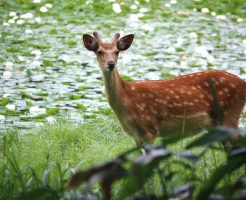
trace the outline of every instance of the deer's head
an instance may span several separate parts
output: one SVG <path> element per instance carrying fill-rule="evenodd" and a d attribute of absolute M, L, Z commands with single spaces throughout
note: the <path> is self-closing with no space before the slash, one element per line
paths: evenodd
<path fill-rule="evenodd" d="M 118 56 L 120 51 L 124 51 L 128 49 L 131 45 L 135 35 L 131 34 L 127 35 L 121 38 L 119 33 L 116 33 L 114 37 L 113 38 L 111 43 L 103 43 L 97 32 L 93 32 L 93 36 L 86 34 L 83 35 L 83 41 L 85 46 L 89 51 L 93 51 L 96 55 L 100 66 L 103 72 L 112 72 L 116 66 L 117 64 Z"/>

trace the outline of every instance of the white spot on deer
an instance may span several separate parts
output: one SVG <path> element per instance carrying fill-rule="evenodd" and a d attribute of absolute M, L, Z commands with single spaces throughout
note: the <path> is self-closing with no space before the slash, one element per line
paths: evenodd
<path fill-rule="evenodd" d="M 154 109 L 151 109 L 151 112 L 156 115 L 157 114 L 159 113 Z"/>
<path fill-rule="evenodd" d="M 170 97 L 168 96 L 164 97 L 168 100 L 170 100 Z"/>
<path fill-rule="evenodd" d="M 199 98 L 203 99 L 205 97 L 204 94 L 200 94 L 199 97 Z"/>
<path fill-rule="evenodd" d="M 192 95 L 192 93 L 193 92 L 189 91 L 188 90 L 187 95 Z"/>
<path fill-rule="evenodd" d="M 201 89 L 201 86 L 199 85 L 197 85 L 196 88 Z"/>
<path fill-rule="evenodd" d="M 141 115 L 141 119 L 144 120 L 145 119 L 145 115 Z"/>
<path fill-rule="evenodd" d="M 224 106 L 224 102 L 222 101 L 219 102 L 221 106 Z"/>
<path fill-rule="evenodd" d="M 196 103 L 200 101 L 198 99 L 194 99 L 194 103 L 195 101 Z"/>
<path fill-rule="evenodd" d="M 131 90 L 133 90 L 134 92 L 135 88 L 134 86 L 133 86 L 131 86 Z"/>
<path fill-rule="evenodd" d="M 182 107 L 182 104 L 180 103 L 174 103 L 174 106 L 177 107 Z"/>
<path fill-rule="evenodd" d="M 218 81 L 216 81 L 214 82 L 211 83 L 217 86 L 220 85 L 220 82 Z"/>
<path fill-rule="evenodd" d="M 192 90 L 196 90 L 196 87 L 194 86 L 191 87 Z"/>
<path fill-rule="evenodd" d="M 219 95 L 223 95 L 225 93 L 223 91 L 219 91 L 218 93 Z"/>
<path fill-rule="evenodd" d="M 147 115 L 145 117 L 146 120 L 151 120 L 151 117 Z"/>
<path fill-rule="evenodd" d="M 227 88 L 223 88 L 224 92 L 228 93 L 229 91 L 229 89 Z"/>
<path fill-rule="evenodd" d="M 189 115 L 187 115 L 187 118 L 194 118 L 202 116 L 206 116 L 208 114 L 205 112 L 199 112 Z"/>
<path fill-rule="evenodd" d="M 143 103 L 142 102 L 141 107 L 145 108 L 147 106 Z"/>
<path fill-rule="evenodd" d="M 153 94 L 148 94 L 149 99 L 150 98 L 153 98 L 154 97 Z"/>
<path fill-rule="evenodd" d="M 172 89 L 170 92 L 171 94 L 175 94 L 175 93 Z"/>
<path fill-rule="evenodd" d="M 140 105 L 137 105 L 137 108 L 141 111 L 145 110 L 143 109 L 145 108 Z"/>
<path fill-rule="evenodd" d="M 208 87 L 209 85 L 209 83 L 208 82 L 204 82 L 204 86 Z"/>
<path fill-rule="evenodd" d="M 220 77 L 219 81 L 220 83 L 224 83 L 225 79 L 224 77 Z"/>
<path fill-rule="evenodd" d="M 180 96 L 176 95 L 175 96 L 176 99 L 180 99 Z"/>
<path fill-rule="evenodd" d="M 140 95 L 143 97 L 146 97 L 146 94 L 144 93 Z"/>
<path fill-rule="evenodd" d="M 162 100 L 159 102 L 165 105 L 167 104 L 167 101 L 166 100 Z"/>
<path fill-rule="evenodd" d="M 188 102 L 190 106 L 194 106 L 194 103 L 192 102 Z"/>
<path fill-rule="evenodd" d="M 230 85 L 234 90 L 236 87 L 236 85 L 232 83 L 230 83 Z"/>

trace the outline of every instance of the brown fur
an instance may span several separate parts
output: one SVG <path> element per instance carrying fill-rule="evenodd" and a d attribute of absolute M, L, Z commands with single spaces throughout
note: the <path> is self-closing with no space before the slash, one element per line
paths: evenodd
<path fill-rule="evenodd" d="M 112 59 L 116 64 L 118 56 L 115 52 L 117 51 L 116 43 L 108 44 L 103 43 L 99 45 L 99 51 L 104 51 L 103 55 L 96 53 L 101 68 L 103 72 L 106 91 L 109 103 L 117 117 L 122 127 L 126 133 L 133 137 L 138 145 L 147 142 L 151 142 L 159 135 L 163 135 L 176 133 L 195 134 L 208 127 L 216 125 L 223 125 L 227 127 L 238 128 L 239 119 L 244 107 L 246 100 L 246 82 L 236 76 L 224 71 L 216 70 L 211 70 L 187 75 L 165 80 L 139 81 L 131 82 L 123 81 L 118 74 L 117 67 L 112 71 L 107 71 L 107 62 Z M 215 90 L 215 96 L 212 95 L 212 90 Z M 128 42 L 125 46 L 127 48 L 130 46 Z M 124 42 L 120 41 L 124 49 Z M 129 39 L 125 35 L 124 40 Z M 132 42 L 132 37 L 128 41 Z"/>
<path fill-rule="evenodd" d="M 171 79 L 156 81 L 150 81 L 128 82 L 122 80 L 116 71 L 112 75 L 113 82 L 110 87 L 106 85 L 106 93 L 115 92 L 115 95 L 108 95 L 108 99 L 110 104 L 118 118 L 125 132 L 134 137 L 137 143 L 152 142 L 156 136 L 176 133 L 195 134 L 203 129 L 214 125 L 218 125 L 214 115 L 213 102 L 209 83 L 209 79 L 213 78 L 216 95 L 216 99 L 222 115 L 221 124 L 227 127 L 237 128 L 239 119 L 246 101 L 246 83 L 238 77 L 223 71 L 216 70 L 204 71 L 206 72 L 195 73 Z"/>

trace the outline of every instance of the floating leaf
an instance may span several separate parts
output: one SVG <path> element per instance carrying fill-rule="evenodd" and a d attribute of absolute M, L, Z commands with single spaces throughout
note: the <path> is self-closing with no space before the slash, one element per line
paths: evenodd
<path fill-rule="evenodd" d="M 46 110 L 46 114 L 49 115 L 53 115 L 58 113 L 59 112 L 59 108 L 49 108 Z"/>
<path fill-rule="evenodd" d="M 8 98 L 3 98 L 0 105 L 4 107 L 10 102 L 10 99 Z"/>

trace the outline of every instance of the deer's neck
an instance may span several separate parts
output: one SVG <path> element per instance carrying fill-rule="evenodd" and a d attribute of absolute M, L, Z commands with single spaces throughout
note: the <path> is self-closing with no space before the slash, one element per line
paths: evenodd
<path fill-rule="evenodd" d="M 104 73 L 104 81 L 106 93 L 110 105 L 113 109 L 116 112 L 121 108 L 123 99 L 124 92 L 123 92 L 125 84 L 125 83 L 121 78 L 116 68 L 112 72 L 108 72 L 108 71 Z"/>

